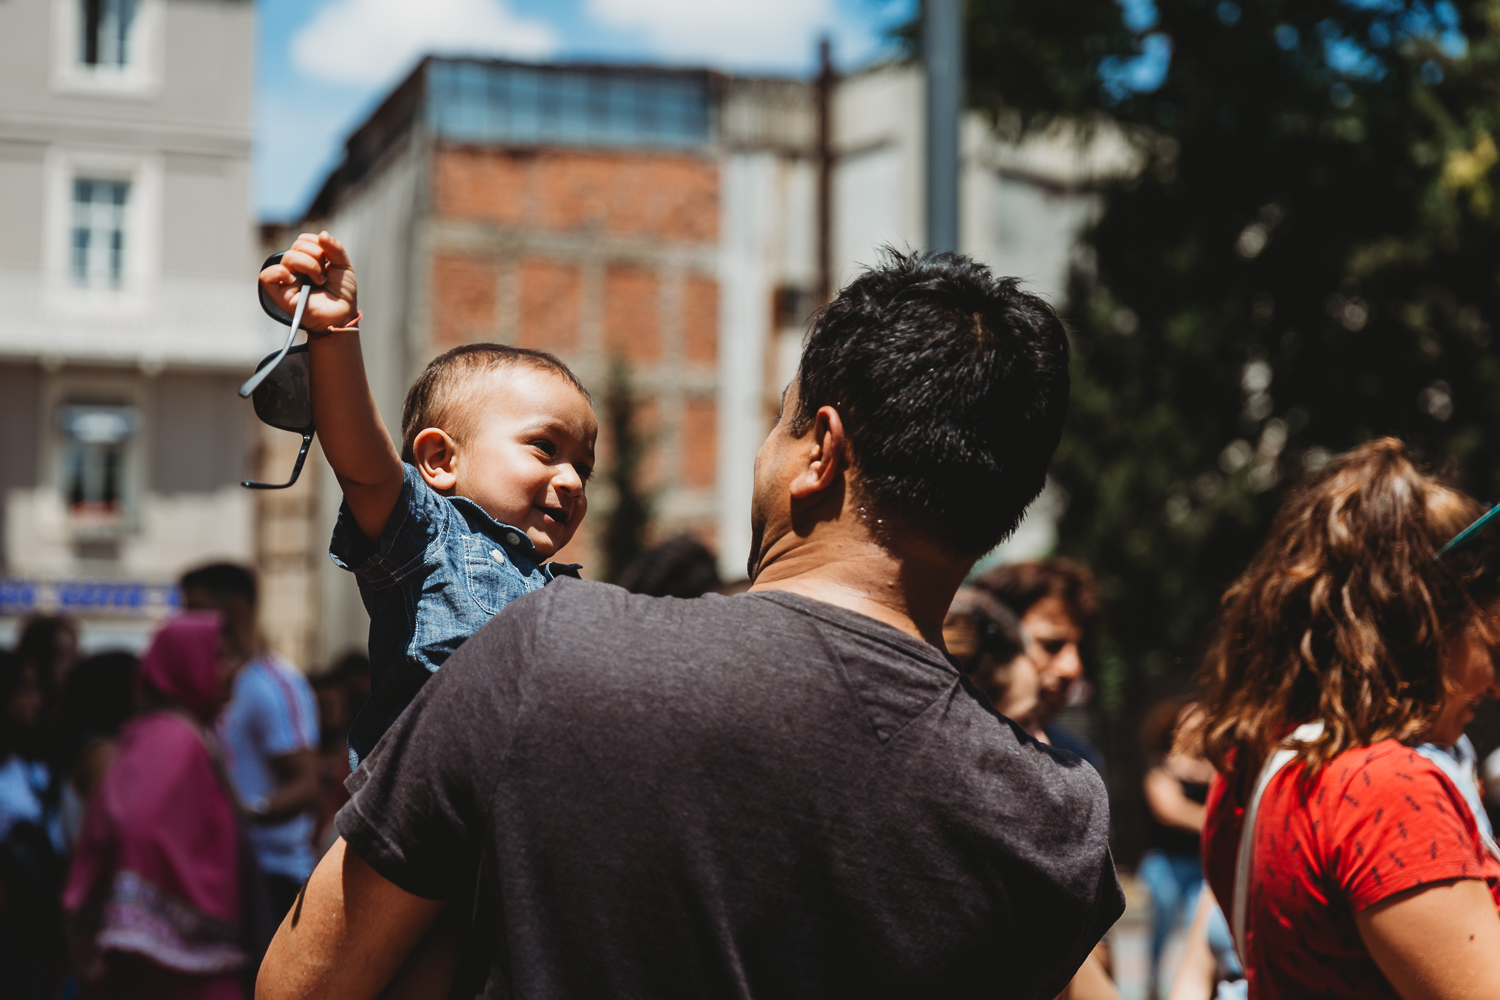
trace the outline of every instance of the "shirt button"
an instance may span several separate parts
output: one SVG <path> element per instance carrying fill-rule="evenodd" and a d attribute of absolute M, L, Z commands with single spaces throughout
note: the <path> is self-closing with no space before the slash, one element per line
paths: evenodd
<path fill-rule="evenodd" d="M 499 549 L 492 549 L 491 554 L 494 559 L 501 564 L 505 564 L 505 557 Z"/>
<path fill-rule="evenodd" d="M 521 540 L 518 534 L 511 532 L 506 535 L 506 542 L 513 546 L 519 546 Z"/>

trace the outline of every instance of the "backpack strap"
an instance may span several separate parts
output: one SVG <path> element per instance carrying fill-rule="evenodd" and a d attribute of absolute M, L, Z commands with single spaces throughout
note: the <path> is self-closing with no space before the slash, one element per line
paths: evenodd
<path fill-rule="evenodd" d="M 1298 754 L 1300 747 L 1295 745 L 1312 742 L 1322 734 L 1324 727 L 1320 720 L 1297 727 L 1286 744 L 1270 756 L 1264 764 L 1245 809 L 1236 865 L 1231 927 L 1236 950 L 1242 966 L 1248 968 L 1246 941 L 1248 906 L 1248 893 L 1253 869 L 1254 833 L 1260 802 L 1267 787 L 1274 776 Z"/>
<path fill-rule="evenodd" d="M 1475 766 L 1477 761 L 1472 742 L 1465 734 L 1452 748 L 1426 742 L 1413 748 L 1415 752 L 1434 764 L 1455 787 L 1461 801 L 1465 803 L 1476 824 L 1481 845 L 1495 860 L 1500 860 L 1500 846 L 1495 842 L 1493 829 L 1485 811 Z"/>

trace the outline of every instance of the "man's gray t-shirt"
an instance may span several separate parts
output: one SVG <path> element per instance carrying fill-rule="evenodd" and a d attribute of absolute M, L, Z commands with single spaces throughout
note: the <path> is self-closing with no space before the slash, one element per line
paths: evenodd
<path fill-rule="evenodd" d="M 411 894 L 472 904 L 473 932 L 455 995 L 516 998 L 849 996 L 1052 997 L 1124 908 L 1107 844 L 1108 806 L 1098 773 L 1076 757 L 1038 744 L 1000 716 L 935 648 L 865 616 L 781 591 L 687 600 L 641 597 L 607 585 L 565 579 L 513 602 L 457 651 L 349 781 L 353 797 L 336 822 L 352 849 L 381 875 Z"/>

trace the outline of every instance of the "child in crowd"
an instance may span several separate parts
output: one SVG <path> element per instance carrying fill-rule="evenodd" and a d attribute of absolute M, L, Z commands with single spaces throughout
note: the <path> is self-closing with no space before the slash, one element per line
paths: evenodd
<path fill-rule="evenodd" d="M 409 390 L 403 410 L 399 453 L 376 407 L 362 362 L 355 276 L 342 243 L 325 233 L 301 235 L 280 262 L 260 272 L 261 287 L 290 315 L 303 278 L 312 284 L 303 325 L 308 331 L 314 417 L 322 447 L 345 495 L 329 551 L 337 565 L 354 572 L 370 619 L 371 695 L 349 731 L 351 767 L 364 759 L 428 678 L 456 648 L 509 602 L 564 573 L 577 576 L 577 567 L 545 562 L 571 540 L 587 510 L 585 488 L 593 469 L 597 422 L 588 393 L 564 363 L 544 352 L 491 344 L 464 345 L 435 358 Z"/>

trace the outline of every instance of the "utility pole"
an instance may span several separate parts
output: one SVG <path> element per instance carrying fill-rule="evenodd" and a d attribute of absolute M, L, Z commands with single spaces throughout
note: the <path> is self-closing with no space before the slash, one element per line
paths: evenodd
<path fill-rule="evenodd" d="M 833 166 L 831 109 L 832 93 L 836 78 L 831 59 L 831 42 L 825 37 L 819 41 L 819 72 L 815 82 L 817 125 L 817 284 L 815 291 L 816 308 L 820 308 L 830 300 L 832 292 L 832 170 Z"/>
<path fill-rule="evenodd" d="M 926 85 L 926 180 L 927 242 L 929 251 L 957 251 L 959 237 L 959 155 L 960 125 L 964 101 L 962 0 L 924 0 L 923 42 Z"/>

